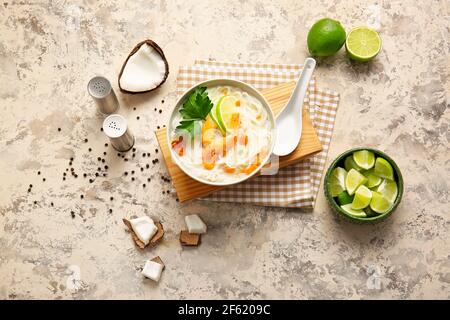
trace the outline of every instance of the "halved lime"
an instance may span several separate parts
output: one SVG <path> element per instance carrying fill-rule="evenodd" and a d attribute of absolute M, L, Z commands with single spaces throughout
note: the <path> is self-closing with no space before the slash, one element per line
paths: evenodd
<path fill-rule="evenodd" d="M 349 195 L 346 191 L 342 191 L 337 197 L 337 201 L 340 205 L 344 205 L 347 204 L 352 203 L 353 199 L 353 197 Z"/>
<path fill-rule="evenodd" d="M 372 192 L 372 199 L 370 203 L 370 208 L 374 211 L 378 213 L 383 213 L 387 211 L 391 207 L 391 203 L 381 194 L 377 192 Z"/>
<path fill-rule="evenodd" d="M 216 109 L 216 115 L 219 126 L 225 129 L 225 132 L 235 128 L 235 120 L 234 115 L 239 115 L 239 111 L 237 109 L 236 104 L 237 98 L 233 96 L 225 96 L 221 102 Z"/>
<path fill-rule="evenodd" d="M 369 205 L 371 201 L 372 195 L 372 191 L 369 190 L 366 186 L 362 185 L 360 186 L 359 186 L 355 193 L 355 196 L 352 203 L 352 209 L 356 210 L 363 209 Z"/>
<path fill-rule="evenodd" d="M 358 150 L 360 151 L 355 151 L 353 154 L 353 159 L 358 166 L 366 170 L 370 169 L 374 166 L 375 162 L 375 156 L 373 152 L 366 150 Z"/>
<path fill-rule="evenodd" d="M 358 217 L 366 217 L 366 213 L 362 210 L 356 210 L 352 209 L 352 204 L 345 204 L 347 205 L 342 205 L 341 207 L 344 211 L 353 216 Z"/>
<path fill-rule="evenodd" d="M 384 180 L 375 174 L 374 172 L 374 168 L 371 169 L 367 171 L 361 173 L 368 179 L 366 183 L 366 186 L 371 189 L 372 188 L 376 187 Z"/>
<path fill-rule="evenodd" d="M 358 27 L 352 30 L 351 30 L 347 37 L 345 44 L 347 52 L 350 58 L 356 61 L 363 62 L 369 61 L 375 57 L 379 53 L 381 49 L 381 38 L 375 30 L 365 27 Z"/>
<path fill-rule="evenodd" d="M 366 182 L 368 180 L 363 175 L 354 169 L 351 169 L 348 173 L 345 180 L 345 186 L 349 195 L 353 195 L 358 187 Z"/>
<path fill-rule="evenodd" d="M 329 189 L 332 196 L 335 197 L 337 196 L 342 192 L 346 190 L 345 183 L 345 179 L 347 174 L 346 170 L 340 167 L 336 167 L 332 172 L 329 181 Z"/>
<path fill-rule="evenodd" d="M 355 163 L 355 162 L 352 155 L 351 155 L 347 157 L 346 158 L 344 162 L 344 166 L 347 171 L 351 171 L 349 170 L 354 169 L 358 171 L 362 171 L 364 169 L 360 167 Z"/>
<path fill-rule="evenodd" d="M 379 193 L 385 197 L 390 203 L 393 203 L 397 197 L 398 192 L 398 188 L 396 182 L 391 180 L 385 179 L 384 179 L 382 183 L 378 186 L 377 191 Z"/>
<path fill-rule="evenodd" d="M 394 174 L 393 169 L 390 163 L 386 160 L 382 158 L 378 157 L 375 162 L 375 165 L 374 174 L 382 178 L 393 180 L 394 180 Z"/>
<path fill-rule="evenodd" d="M 226 133 L 226 130 L 219 122 L 217 118 L 217 111 L 219 106 L 221 105 L 222 101 L 225 97 L 226 96 L 221 96 L 214 105 L 209 114 L 212 119 L 214 122 L 219 128 L 223 135 L 227 134 Z"/>

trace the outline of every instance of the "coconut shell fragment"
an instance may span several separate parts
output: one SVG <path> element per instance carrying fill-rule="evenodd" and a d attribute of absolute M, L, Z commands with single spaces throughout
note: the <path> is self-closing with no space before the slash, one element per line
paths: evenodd
<path fill-rule="evenodd" d="M 186 246 L 197 246 L 199 245 L 201 240 L 201 236 L 200 234 L 196 234 L 190 233 L 186 230 L 182 230 L 180 233 L 180 237 L 179 238 L 181 245 Z"/>
<path fill-rule="evenodd" d="M 137 44 L 130 53 L 123 64 L 119 74 L 118 81 L 119 88 L 122 92 L 132 94 L 148 92 L 152 91 L 160 87 L 167 79 L 169 72 L 169 66 L 163 51 L 154 41 L 147 39 Z"/>
<path fill-rule="evenodd" d="M 147 246 L 151 247 L 155 245 L 162 239 L 164 235 L 164 231 L 163 226 L 160 222 L 156 222 L 155 224 L 157 228 L 157 232 L 156 233 L 150 240 Z M 134 231 L 131 225 L 130 221 L 124 218 L 123 221 L 129 230 L 135 243 L 139 248 L 144 249 L 146 246 L 137 236 Z"/>

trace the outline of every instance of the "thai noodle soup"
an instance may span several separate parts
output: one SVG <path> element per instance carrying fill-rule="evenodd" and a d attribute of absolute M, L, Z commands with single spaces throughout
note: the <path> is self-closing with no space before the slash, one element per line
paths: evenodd
<path fill-rule="evenodd" d="M 202 120 L 189 123 L 184 122 L 188 130 L 179 130 L 175 129 L 169 134 L 170 140 L 170 146 L 179 163 L 191 176 L 199 178 L 205 181 L 216 183 L 232 183 L 256 172 L 271 151 L 273 136 L 273 123 L 267 110 L 259 100 L 244 90 L 233 86 L 215 86 L 202 89 L 210 100 L 212 106 L 206 117 Z M 178 127 L 187 118 L 186 113 L 179 109 L 172 121 L 172 128 Z"/>

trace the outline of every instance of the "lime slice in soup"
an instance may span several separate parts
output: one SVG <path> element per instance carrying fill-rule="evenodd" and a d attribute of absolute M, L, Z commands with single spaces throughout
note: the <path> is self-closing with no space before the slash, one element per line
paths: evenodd
<path fill-rule="evenodd" d="M 329 181 L 329 190 L 332 196 L 335 197 L 337 196 L 341 193 L 346 190 L 345 183 L 345 178 L 347 174 L 346 170 L 340 167 L 336 167 L 332 172 Z"/>
<path fill-rule="evenodd" d="M 356 210 L 363 209 L 369 205 L 371 201 L 372 195 L 372 191 L 369 190 L 366 186 L 362 185 L 355 191 L 355 196 L 352 203 L 352 209 Z"/>
<path fill-rule="evenodd" d="M 223 135 L 225 135 L 226 131 L 225 127 L 223 127 L 220 123 L 217 118 L 217 111 L 221 104 L 223 100 L 226 96 L 221 96 L 214 105 L 210 112 L 210 116 L 214 122 L 219 128 Z"/>
<path fill-rule="evenodd" d="M 225 96 L 217 107 L 216 114 L 217 120 L 220 127 L 224 128 L 225 131 L 229 131 L 235 129 L 239 126 L 239 119 L 240 115 L 239 111 L 236 106 L 237 98 L 233 96 Z"/>
<path fill-rule="evenodd" d="M 353 159 L 358 166 L 366 170 L 370 169 L 374 166 L 375 162 L 375 156 L 373 152 L 366 150 L 361 150 L 353 153 Z"/>
<path fill-rule="evenodd" d="M 363 175 L 354 169 L 351 169 L 348 173 L 345 179 L 345 184 L 347 191 L 349 195 L 353 195 L 358 187 L 366 182 L 368 180 Z"/>

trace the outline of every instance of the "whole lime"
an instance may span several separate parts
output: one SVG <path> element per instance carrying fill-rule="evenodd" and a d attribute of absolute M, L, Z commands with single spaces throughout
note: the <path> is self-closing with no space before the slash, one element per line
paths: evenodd
<path fill-rule="evenodd" d="M 318 20 L 311 28 L 308 34 L 307 41 L 309 51 L 312 56 L 323 57 L 331 56 L 337 52 L 342 47 L 345 42 L 346 38 L 346 33 L 340 22 L 329 18 L 323 18 L 325 19 Z"/>

